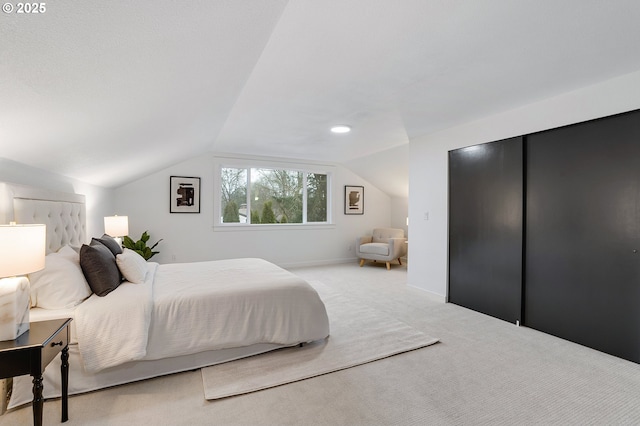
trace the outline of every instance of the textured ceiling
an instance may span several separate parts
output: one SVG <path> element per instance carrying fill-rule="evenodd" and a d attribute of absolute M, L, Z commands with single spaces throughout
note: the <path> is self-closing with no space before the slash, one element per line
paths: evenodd
<path fill-rule="evenodd" d="M 284 157 L 342 163 L 393 195 L 406 196 L 407 143 L 409 139 L 639 70 L 640 4 L 637 0 L 517 0 L 335 0 L 313 1 L 241 0 L 182 2 L 165 0 L 118 2 L 55 0 L 42 15 L 0 14 L 0 156 L 98 185 L 114 187 L 205 151 Z M 391 158 L 396 158 L 396 175 L 402 174 L 405 182 L 394 182 L 370 170 Z M 331 135 L 327 128 L 338 123 L 350 124 L 354 130 L 348 135 Z"/>

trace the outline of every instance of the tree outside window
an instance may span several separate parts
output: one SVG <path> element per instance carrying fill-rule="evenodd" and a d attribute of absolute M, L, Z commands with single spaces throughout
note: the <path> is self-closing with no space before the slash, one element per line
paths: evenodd
<path fill-rule="evenodd" d="M 222 223 L 247 223 L 247 198 L 246 194 L 247 182 L 247 170 L 236 168 L 221 168 L 221 181 Z"/>
<path fill-rule="evenodd" d="M 307 178 L 307 222 L 327 222 L 327 174 L 308 173 Z"/>
<path fill-rule="evenodd" d="M 328 197 L 328 175 L 295 170 L 258 168 L 221 168 L 221 223 L 279 224 L 324 223 L 328 221 L 327 211 Z"/>

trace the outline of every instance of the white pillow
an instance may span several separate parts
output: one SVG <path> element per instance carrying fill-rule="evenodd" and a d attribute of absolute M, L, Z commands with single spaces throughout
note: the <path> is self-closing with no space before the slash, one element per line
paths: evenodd
<path fill-rule="evenodd" d="M 30 286 L 31 306 L 47 309 L 65 309 L 75 307 L 91 295 L 91 290 L 85 278 L 78 261 L 72 260 L 79 255 L 69 246 L 65 246 L 57 252 L 45 256 L 45 269 L 28 275 Z"/>
<path fill-rule="evenodd" d="M 57 252 L 57 254 L 70 260 L 73 261 L 78 264 L 78 267 L 80 265 L 79 260 L 79 251 L 68 245 L 63 246 L 65 247 L 60 248 Z"/>
<path fill-rule="evenodd" d="M 127 281 L 136 284 L 144 283 L 148 268 L 146 260 L 143 257 L 133 250 L 124 247 L 123 253 L 116 255 L 116 263 L 121 273 Z"/>

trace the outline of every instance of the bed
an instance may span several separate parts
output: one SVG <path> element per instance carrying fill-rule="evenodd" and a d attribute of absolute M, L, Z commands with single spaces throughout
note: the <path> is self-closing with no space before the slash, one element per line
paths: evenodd
<path fill-rule="evenodd" d="M 240 259 L 174 264 L 147 262 L 117 263 L 127 279 L 103 297 L 84 289 L 77 274 L 80 258 L 76 248 L 87 242 L 86 229 L 86 212 L 84 196 L 44 190 L 0 182 L 0 220 L 22 223 L 45 223 L 47 227 L 47 268 L 33 276 L 31 321 L 72 317 L 71 330 L 69 394 L 75 394 L 173 373 L 195 369 L 325 338 L 329 335 L 329 324 L 325 307 L 315 290 L 301 278 L 262 259 Z M 31 376 L 15 377 L 9 408 L 30 402 L 32 398 Z M 44 377 L 44 398 L 60 397 L 60 360 L 56 359 L 46 369 Z M 61 281 L 74 286 L 61 290 L 58 286 Z M 58 264 L 65 264 L 64 268 L 54 268 Z"/>

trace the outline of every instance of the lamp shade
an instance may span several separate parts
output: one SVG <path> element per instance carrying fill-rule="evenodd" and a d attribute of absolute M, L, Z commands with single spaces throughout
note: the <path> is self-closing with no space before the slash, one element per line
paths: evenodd
<path fill-rule="evenodd" d="M 112 237 L 121 237 L 129 235 L 128 224 L 128 216 L 110 216 L 108 217 L 104 217 L 104 221 L 105 233 Z"/>
<path fill-rule="evenodd" d="M 18 225 L 13 224 L 9 225 L 0 225 L 0 277 L 10 277 L 26 274 L 40 270 L 45 267 L 46 242 L 46 226 L 43 224 L 32 224 Z"/>

